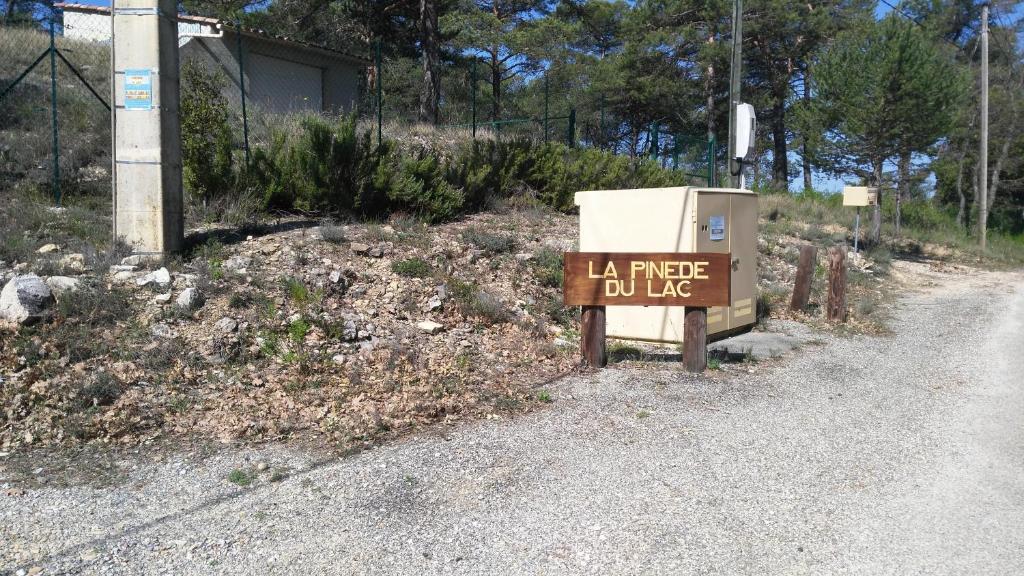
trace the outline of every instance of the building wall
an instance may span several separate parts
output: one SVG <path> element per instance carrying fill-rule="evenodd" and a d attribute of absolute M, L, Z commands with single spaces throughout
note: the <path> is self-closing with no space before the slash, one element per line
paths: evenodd
<path fill-rule="evenodd" d="M 358 101 L 364 63 L 327 51 L 285 41 L 245 34 L 242 38 L 242 56 L 247 102 L 253 113 L 283 113 L 307 111 L 338 113 L 351 111 Z M 224 30 L 220 37 L 213 36 L 216 32 L 212 25 L 183 22 L 179 22 L 179 58 L 182 63 L 189 59 L 198 59 L 211 68 L 222 70 L 228 82 L 226 96 L 233 105 L 240 106 L 238 47 L 238 36 L 233 30 Z M 65 37 L 100 42 L 110 42 L 110 15 L 66 10 L 63 16 Z"/>
<path fill-rule="evenodd" d="M 241 50 L 248 107 L 252 106 L 254 112 L 281 113 L 308 111 L 340 113 L 352 110 L 357 102 L 363 67 L 358 62 L 345 60 L 329 53 L 279 41 L 244 35 Z M 180 50 L 182 62 L 190 58 L 200 60 L 223 71 L 229 82 L 228 98 L 235 104 L 240 104 L 239 86 L 238 37 L 234 32 L 226 30 L 221 38 L 195 37 L 184 43 Z"/>

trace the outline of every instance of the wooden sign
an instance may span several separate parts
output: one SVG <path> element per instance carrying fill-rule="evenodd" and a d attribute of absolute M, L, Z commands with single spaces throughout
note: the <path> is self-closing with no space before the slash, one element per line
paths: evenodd
<path fill-rule="evenodd" d="M 709 307 L 730 305 L 731 255 L 720 253 L 599 253 L 567 252 L 564 256 L 564 303 L 571 306 L 612 306 L 616 305 Z"/>

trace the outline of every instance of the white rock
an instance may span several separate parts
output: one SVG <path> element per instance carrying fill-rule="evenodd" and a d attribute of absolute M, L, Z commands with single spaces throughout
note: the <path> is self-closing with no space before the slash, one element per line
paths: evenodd
<path fill-rule="evenodd" d="M 350 248 L 352 252 L 358 255 L 365 255 L 370 249 L 369 245 L 362 243 L 356 243 L 354 242 L 350 244 Z"/>
<path fill-rule="evenodd" d="M 133 272 L 137 270 L 137 266 L 131 265 L 125 265 L 112 265 L 109 270 L 112 275 L 119 272 Z"/>
<path fill-rule="evenodd" d="M 170 339 L 175 337 L 175 335 L 171 328 L 168 325 L 160 323 L 162 324 L 154 324 L 150 329 L 151 334 L 155 337 L 160 338 Z"/>
<path fill-rule="evenodd" d="M 337 365 L 343 365 L 345 361 L 345 356 L 341 354 L 337 354 L 332 357 L 333 364 Z"/>
<path fill-rule="evenodd" d="M 434 311 L 440 309 L 443 305 L 441 298 L 436 296 L 429 298 L 427 305 L 427 309 L 430 311 Z"/>
<path fill-rule="evenodd" d="M 131 271 L 117 271 L 113 276 L 113 280 L 118 283 L 128 283 L 133 281 L 136 277 L 136 273 Z"/>
<path fill-rule="evenodd" d="M 0 320 L 23 325 L 27 325 L 40 320 L 47 316 L 55 300 L 50 287 L 40 278 L 34 274 L 18 275 L 11 279 L 0 292 Z"/>
<path fill-rule="evenodd" d="M 40 247 L 37 251 L 37 253 L 42 254 L 46 254 L 58 251 L 60 247 L 55 244 L 49 243 Z"/>
<path fill-rule="evenodd" d="M 215 327 L 221 332 L 226 334 L 233 332 L 237 329 L 238 325 L 237 321 L 229 317 L 224 317 L 216 322 Z"/>
<path fill-rule="evenodd" d="M 65 269 L 75 272 L 81 272 L 86 270 L 85 259 L 84 255 L 80 253 L 74 253 L 63 256 L 58 263 Z"/>
<path fill-rule="evenodd" d="M 243 273 L 252 265 L 252 258 L 244 255 L 234 255 L 226 260 L 223 265 L 226 270 Z"/>
<path fill-rule="evenodd" d="M 515 255 L 516 260 L 522 262 L 526 262 L 534 258 L 532 253 L 519 253 Z"/>
<path fill-rule="evenodd" d="M 145 256 L 136 254 L 125 257 L 121 260 L 121 265 L 128 266 L 132 266 L 136 267 L 141 265 L 146 262 Z"/>
<path fill-rule="evenodd" d="M 428 334 L 436 334 L 440 332 L 444 329 L 443 325 L 436 322 L 430 321 L 429 320 L 420 322 L 416 325 L 418 329 Z"/>
<path fill-rule="evenodd" d="M 145 286 L 154 283 L 161 287 L 168 287 L 171 283 L 171 277 L 169 271 L 164 267 L 163 267 L 136 279 L 136 284 L 139 286 Z"/>
<path fill-rule="evenodd" d="M 78 279 L 65 276 L 50 276 L 45 281 L 54 296 L 59 299 L 66 294 L 76 291 L 80 288 L 81 283 Z"/>
<path fill-rule="evenodd" d="M 182 291 L 176 300 L 176 306 L 183 311 L 193 311 L 201 307 L 204 303 L 204 298 L 201 292 L 197 288 L 191 287 Z"/>
<path fill-rule="evenodd" d="M 336 284 L 340 282 L 341 278 L 341 274 L 339 270 L 334 270 L 329 274 L 329 278 L 330 282 Z"/>
<path fill-rule="evenodd" d="M 154 297 L 153 302 L 160 304 L 165 304 L 170 302 L 172 295 L 171 291 L 163 294 L 160 294 Z"/>

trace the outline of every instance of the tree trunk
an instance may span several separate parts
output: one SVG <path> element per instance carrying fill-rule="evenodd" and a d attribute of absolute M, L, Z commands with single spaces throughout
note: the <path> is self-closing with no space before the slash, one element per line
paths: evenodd
<path fill-rule="evenodd" d="M 788 164 L 785 117 L 785 108 L 786 86 L 773 89 L 773 107 L 771 119 L 771 125 L 773 144 L 772 175 L 772 184 L 774 188 L 781 190 L 788 190 Z"/>
<path fill-rule="evenodd" d="M 900 155 L 898 162 L 898 176 L 899 180 L 897 189 L 896 202 L 895 224 L 896 228 L 896 236 L 900 238 L 901 232 L 901 215 L 902 201 L 909 197 L 910 179 L 910 166 L 911 160 L 909 152 L 903 151 Z"/>
<path fill-rule="evenodd" d="M 881 229 L 882 219 L 881 210 L 883 197 L 882 188 L 883 164 L 883 160 L 877 160 L 873 162 L 873 172 L 874 184 L 877 188 L 877 196 L 873 211 L 871 235 L 869 239 L 872 246 L 879 245 L 881 238 Z"/>
<path fill-rule="evenodd" d="M 801 156 L 803 182 L 804 190 L 813 190 L 812 171 L 806 133 L 802 139 L 802 158 Z M 805 103 L 810 103 L 810 83 L 811 73 L 809 66 L 805 72 L 803 82 L 803 99 Z"/>
<path fill-rule="evenodd" d="M 988 193 L 987 204 L 988 212 L 990 215 L 1000 183 L 1000 174 L 1007 159 L 1012 138 L 1006 136 L 1000 149 L 1000 154 L 992 170 Z"/>
<path fill-rule="evenodd" d="M 959 201 L 958 211 L 956 219 L 958 226 L 962 229 L 966 228 L 966 198 L 963 189 L 963 171 L 966 154 L 966 143 L 960 150 L 958 161 L 958 170 L 956 184 L 956 189 Z"/>
<path fill-rule="evenodd" d="M 434 124 L 438 123 L 438 110 L 440 83 L 439 71 L 440 57 L 440 36 L 438 22 L 437 0 L 420 0 L 420 40 L 422 49 L 423 75 L 419 104 L 419 121 Z"/>
<path fill-rule="evenodd" d="M 496 47 L 491 54 L 491 64 L 490 62 L 491 74 L 492 106 L 492 120 L 496 121 L 500 119 L 501 111 L 501 90 L 502 76 L 501 65 L 498 56 L 498 51 Z"/>

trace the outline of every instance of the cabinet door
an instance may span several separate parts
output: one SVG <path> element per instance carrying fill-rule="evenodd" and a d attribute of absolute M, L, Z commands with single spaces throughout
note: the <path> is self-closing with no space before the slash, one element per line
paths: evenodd
<path fill-rule="evenodd" d="M 736 194 L 731 196 L 730 245 L 732 256 L 731 293 L 731 306 L 728 310 L 728 326 L 732 329 L 754 323 L 756 316 L 757 218 L 757 196 L 752 194 Z"/>
<path fill-rule="evenodd" d="M 719 253 L 729 253 L 731 249 L 730 231 L 733 227 L 730 216 L 731 194 L 727 194 L 711 192 L 697 192 L 694 251 L 698 252 Z M 707 328 L 707 333 L 711 335 L 728 329 L 730 316 L 728 307 L 713 307 L 708 309 Z"/>

